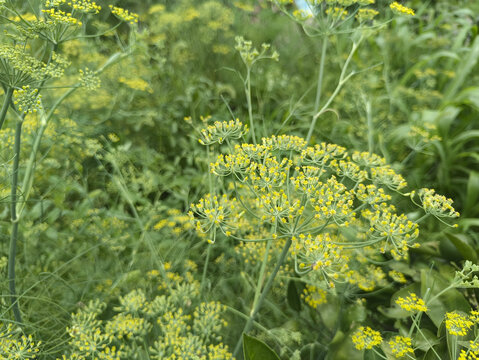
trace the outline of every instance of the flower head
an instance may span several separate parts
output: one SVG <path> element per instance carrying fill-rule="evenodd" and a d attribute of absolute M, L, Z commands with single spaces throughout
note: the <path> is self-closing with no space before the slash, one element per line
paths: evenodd
<path fill-rule="evenodd" d="M 393 355 L 397 358 L 401 358 L 409 354 L 414 354 L 414 350 L 411 346 L 412 342 L 411 338 L 407 337 L 400 336 L 396 336 L 389 340 L 388 343 L 390 348 Z"/>
<path fill-rule="evenodd" d="M 415 16 L 415 14 L 413 10 L 412 9 L 402 5 L 395 1 L 394 2 L 390 4 L 390 7 L 393 12 L 397 14 L 402 15 Z"/>
<path fill-rule="evenodd" d="M 371 349 L 375 346 L 380 345 L 383 340 L 379 332 L 374 330 L 369 327 L 365 327 L 361 326 L 352 336 L 352 340 L 357 350 L 367 349 Z"/>
<path fill-rule="evenodd" d="M 426 312 L 428 309 L 423 299 L 416 297 L 418 296 L 414 293 L 410 293 L 406 298 L 400 297 L 397 298 L 396 303 L 398 305 L 403 309 L 409 312 L 414 312 L 418 311 L 422 312 Z"/>
<path fill-rule="evenodd" d="M 446 328 L 449 334 L 459 336 L 465 336 L 470 328 L 475 324 L 467 315 L 458 313 L 459 312 L 452 312 L 446 313 L 446 321 L 445 319 Z"/>

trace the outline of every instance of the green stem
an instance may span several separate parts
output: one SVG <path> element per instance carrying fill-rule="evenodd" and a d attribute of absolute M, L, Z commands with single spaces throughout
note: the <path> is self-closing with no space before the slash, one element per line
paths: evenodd
<path fill-rule="evenodd" d="M 264 279 L 266 267 L 268 260 L 269 251 L 271 246 L 272 240 L 268 240 L 270 241 L 267 241 L 265 252 L 261 266 L 260 271 L 256 288 L 253 302 L 250 315 L 252 315 L 258 301 L 259 297 L 261 294 L 261 290 L 264 283 Z"/>
<path fill-rule="evenodd" d="M 2 107 L 0 111 L 0 130 L 2 129 L 6 116 L 8 108 L 10 104 L 12 98 L 13 92 L 13 88 L 11 87 L 9 87 L 6 92 L 5 94 L 4 101 Z"/>
<path fill-rule="evenodd" d="M 9 248 L 8 269 L 8 278 L 9 288 L 15 321 L 19 324 L 23 323 L 16 294 L 15 283 L 15 262 L 18 233 L 18 222 L 16 204 L 17 206 L 17 196 L 18 174 L 20 153 L 21 137 L 21 133 L 23 121 L 17 121 L 15 132 L 14 155 L 12 174 L 11 199 L 11 215 L 12 229 Z"/>
<path fill-rule="evenodd" d="M 255 307 L 252 312 L 242 332 L 243 333 L 248 332 L 251 328 L 253 324 L 254 320 L 260 309 L 267 295 L 273 284 L 273 282 L 287 255 L 290 247 L 292 243 L 292 239 L 288 239 L 284 246 L 281 254 L 272 273 L 269 278 L 257 302 Z M 234 352 L 233 356 L 236 357 L 238 353 L 241 348 L 242 340 L 241 336 L 236 346 Z"/>
<path fill-rule="evenodd" d="M 325 62 L 328 43 L 328 39 L 327 35 L 326 35 L 323 40 L 319 68 L 317 86 L 315 102 L 314 109 L 314 113 L 315 115 L 318 111 L 322 93 L 322 88 Z"/>
<path fill-rule="evenodd" d="M 372 118 L 372 114 L 371 103 L 368 99 L 368 101 L 366 101 L 366 115 L 367 119 L 368 137 L 368 150 L 370 154 L 372 154 L 374 150 L 374 128 Z"/>
<path fill-rule="evenodd" d="M 350 62 L 353 56 L 362 40 L 362 36 L 358 41 L 359 42 L 354 42 L 350 52 L 346 60 L 342 69 L 338 83 L 333 93 L 324 105 L 313 117 L 312 123 L 311 123 L 306 140 L 307 144 L 311 140 L 312 134 L 316 124 L 317 119 L 320 117 L 329 106 L 334 99 L 338 94 L 342 87 L 355 73 L 353 72 L 347 75 L 346 74 Z"/>
<path fill-rule="evenodd" d="M 247 76 L 245 82 L 246 82 L 246 86 L 245 90 L 247 99 L 248 112 L 250 123 L 251 132 L 253 144 L 257 145 L 256 144 L 256 140 L 255 131 L 254 121 L 252 111 L 251 90 L 251 71 L 249 67 L 247 67 Z"/>
<path fill-rule="evenodd" d="M 208 266 L 211 253 L 211 249 L 212 245 L 211 244 L 207 244 L 208 247 L 207 250 L 206 260 L 203 269 L 202 277 L 200 287 L 200 293 L 203 294 L 206 277 L 207 271 Z"/>

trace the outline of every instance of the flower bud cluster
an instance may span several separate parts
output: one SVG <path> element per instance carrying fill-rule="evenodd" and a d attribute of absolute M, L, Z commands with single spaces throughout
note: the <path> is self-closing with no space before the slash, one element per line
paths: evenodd
<path fill-rule="evenodd" d="M 48 9 L 41 10 L 48 18 L 51 23 L 54 23 L 66 25 L 76 25 L 81 26 L 82 22 L 76 18 L 72 16 L 72 13 L 66 12 L 55 8 L 52 8 Z"/>
<path fill-rule="evenodd" d="M 111 5 L 109 5 L 110 8 L 112 13 L 117 16 L 120 20 L 130 23 L 132 25 L 138 22 L 139 18 L 139 15 L 122 8 Z"/>
<path fill-rule="evenodd" d="M 191 210 L 189 213 L 190 219 L 195 225 L 196 231 L 203 234 L 212 233 L 212 238 L 208 239 L 208 242 L 214 243 L 216 238 L 216 229 L 220 229 L 223 233 L 227 235 L 231 234 L 231 230 L 235 228 L 233 219 L 229 219 L 238 216 L 236 212 L 237 206 L 237 202 L 235 198 L 229 199 L 226 194 L 219 197 L 211 194 L 208 194 L 197 203 L 191 205 Z"/>
<path fill-rule="evenodd" d="M 223 317 L 226 307 L 218 302 L 200 302 L 199 291 L 200 285 L 189 270 L 196 270 L 196 264 L 184 263 L 183 276 L 171 270 L 171 264 L 165 262 L 163 269 L 167 276 L 166 280 L 160 277 L 160 272 L 156 269 L 148 272 L 149 286 L 156 281 L 162 285 L 152 292 L 158 294 L 149 302 L 150 294 L 140 289 L 134 290 L 118 299 L 120 306 L 113 308 L 118 313 L 111 315 L 104 312 L 107 305 L 97 300 L 91 302 L 72 315 L 72 324 L 67 330 L 71 338 L 69 344 L 69 355 L 63 355 L 61 360 L 72 359 L 94 359 L 115 360 L 136 358 L 138 349 L 136 343 L 143 343 L 151 359 L 202 359 L 229 360 L 234 359 L 227 346 L 221 342 L 223 329 L 228 325 Z M 35 358 L 31 357 L 5 357 L 24 359 Z"/>
<path fill-rule="evenodd" d="M 434 189 L 423 188 L 418 191 L 419 197 L 421 201 L 423 208 L 426 213 L 434 215 L 436 217 L 443 218 L 447 217 L 450 218 L 454 218 L 459 217 L 460 214 L 452 207 L 453 200 L 446 197 L 442 195 L 436 194 Z"/>
<path fill-rule="evenodd" d="M 278 62 L 279 58 L 279 55 L 276 51 L 270 52 L 270 44 L 263 43 L 261 46 L 261 51 L 258 51 L 258 49 L 254 48 L 252 42 L 246 40 L 242 37 L 239 36 L 235 38 L 236 42 L 235 49 L 239 52 L 241 57 L 243 61 L 247 67 L 251 67 L 255 62 L 264 59 L 272 59 Z"/>
<path fill-rule="evenodd" d="M 22 360 L 35 359 L 40 350 L 41 342 L 34 342 L 34 341 L 31 335 L 26 336 L 17 331 L 12 324 L 6 325 L 0 322 L 0 357 L 3 359 L 17 359 Z"/>
<path fill-rule="evenodd" d="M 79 71 L 80 75 L 80 85 L 85 88 L 89 90 L 94 90 L 100 87 L 101 83 L 101 81 L 94 71 L 89 70 L 91 69 L 85 68 L 84 70 L 80 69 Z"/>
<path fill-rule="evenodd" d="M 419 226 L 391 204 L 393 191 L 396 196 L 405 195 L 397 191 L 407 185 L 404 179 L 391 168 L 383 157 L 367 152 L 348 152 L 345 148 L 334 144 L 321 143 L 310 147 L 301 137 L 281 135 L 262 139 L 261 144 L 246 144 L 236 145 L 228 142 L 210 166 L 211 172 L 221 178 L 225 191 L 235 193 L 221 198 L 207 195 L 197 204 L 192 204 L 190 215 L 198 231 L 203 234 L 213 230 L 213 241 L 218 227 L 224 235 L 246 240 L 239 252 L 250 255 L 256 251 L 258 256 L 251 258 L 250 264 L 256 264 L 264 259 L 272 258 L 282 250 L 276 245 L 265 247 L 266 242 L 284 243 L 284 239 L 291 239 L 292 268 L 299 274 L 312 277 L 330 290 L 336 282 L 349 282 L 364 291 L 370 291 L 385 283 L 388 271 L 371 264 L 371 260 L 382 261 L 388 256 L 398 261 L 408 259 L 409 249 L 418 247 Z M 210 144 L 221 143 L 226 135 L 225 123 L 204 130 L 202 141 Z M 217 131 L 224 131 L 220 137 L 213 134 Z M 262 242 L 260 246 L 256 246 L 255 241 Z M 230 200 L 235 204 L 232 208 L 229 204 Z M 268 248 L 269 254 L 263 252 Z"/>
<path fill-rule="evenodd" d="M 201 137 L 199 140 L 200 144 L 205 145 L 211 145 L 217 143 L 221 144 L 226 141 L 236 140 L 240 138 L 247 133 L 248 129 L 246 125 L 245 125 L 237 119 L 226 122 L 220 122 L 218 121 L 202 130 L 201 131 Z"/>
<path fill-rule="evenodd" d="M 30 90 L 30 86 L 26 85 L 19 90 L 15 90 L 13 94 L 13 101 L 16 106 L 21 113 L 26 114 L 30 114 L 36 112 L 42 108 L 41 97 L 38 93 L 38 89 L 34 89 Z"/>

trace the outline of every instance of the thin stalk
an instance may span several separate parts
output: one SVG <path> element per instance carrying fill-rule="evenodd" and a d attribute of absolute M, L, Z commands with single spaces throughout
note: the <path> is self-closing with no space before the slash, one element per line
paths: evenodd
<path fill-rule="evenodd" d="M 268 260 L 269 251 L 271 246 L 272 240 L 268 240 L 270 241 L 267 241 L 265 252 L 261 266 L 257 284 L 255 291 L 255 293 L 250 315 L 252 315 L 258 301 L 259 297 L 260 296 L 262 287 L 264 283 L 264 279 L 266 267 Z"/>
<path fill-rule="evenodd" d="M 10 104 L 12 97 L 13 93 L 13 89 L 12 87 L 8 87 L 4 97 L 4 101 L 2 107 L 0 111 L 0 130 L 2 129 L 6 116 L 8 108 Z"/>
<path fill-rule="evenodd" d="M 368 150 L 371 155 L 374 151 L 374 128 L 372 118 L 372 114 L 371 103 L 368 99 L 365 106 L 366 108 L 367 125 L 368 133 Z"/>
<path fill-rule="evenodd" d="M 17 121 L 15 132 L 14 155 L 11 190 L 11 215 L 12 229 L 9 248 L 8 269 L 8 280 L 13 312 L 15 320 L 18 324 L 22 324 L 22 319 L 16 294 L 15 283 L 15 262 L 18 232 L 18 222 L 16 204 L 17 206 L 17 195 L 18 175 L 20 152 L 21 138 L 21 134 L 23 121 Z"/>
<path fill-rule="evenodd" d="M 211 248 L 212 248 L 211 244 L 206 244 L 208 245 L 207 252 L 206 260 L 204 265 L 203 270 L 201 281 L 200 289 L 200 293 L 203 294 L 205 281 L 206 279 L 207 270 L 211 253 Z"/>
<path fill-rule="evenodd" d="M 253 142 L 256 146 L 256 142 L 255 129 L 253 115 L 252 111 L 251 90 L 251 70 L 248 66 L 247 69 L 247 76 L 245 82 L 246 86 L 245 88 L 246 96 L 247 100 L 248 112 L 250 123 L 251 133 Z"/>
<path fill-rule="evenodd" d="M 329 106 L 334 99 L 338 94 L 342 87 L 342 86 L 356 73 L 352 72 L 347 75 L 346 74 L 350 62 L 353 56 L 362 40 L 362 36 L 358 41 L 359 42 L 354 42 L 350 52 L 346 60 L 342 69 L 338 83 L 333 93 L 324 105 L 313 117 L 312 123 L 311 123 L 306 140 L 307 144 L 311 140 L 312 134 L 316 124 L 317 119 L 320 117 Z"/>
<path fill-rule="evenodd" d="M 27 165 L 23 179 L 22 186 L 22 193 L 24 200 L 21 205 L 18 213 L 18 217 L 20 218 L 26 205 L 28 199 L 32 188 L 33 182 L 33 177 L 35 166 L 36 157 L 41 141 L 43 135 L 47 127 L 49 122 L 58 106 L 69 96 L 76 90 L 79 88 L 77 87 L 73 87 L 64 93 L 55 103 L 50 110 L 47 115 L 43 114 L 41 116 L 40 126 L 36 136 L 34 142 Z"/>
<path fill-rule="evenodd" d="M 322 92 L 322 88 L 325 62 L 328 43 L 328 36 L 326 35 L 323 39 L 321 54 L 320 62 L 319 67 L 317 84 L 316 95 L 314 109 L 313 113 L 316 114 L 319 108 Z"/>
<path fill-rule="evenodd" d="M 288 253 L 290 247 L 292 243 L 292 239 L 288 239 L 285 244 L 282 251 L 277 263 L 264 288 L 251 315 L 250 316 L 242 332 L 243 333 L 248 332 L 251 328 L 253 324 L 254 320 L 260 309 L 269 291 L 272 286 L 274 280 Z M 235 348 L 233 356 L 236 357 L 238 353 L 241 348 L 242 340 L 242 336 L 238 341 L 238 342 Z"/>

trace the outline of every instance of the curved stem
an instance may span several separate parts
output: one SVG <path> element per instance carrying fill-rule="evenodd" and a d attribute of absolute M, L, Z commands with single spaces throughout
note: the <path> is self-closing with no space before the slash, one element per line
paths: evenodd
<path fill-rule="evenodd" d="M 343 66 L 338 83 L 333 93 L 324 105 L 314 116 L 307 135 L 306 142 L 307 144 L 311 140 L 312 134 L 315 127 L 316 122 L 320 115 L 324 113 L 334 99 L 338 94 L 342 87 L 355 73 L 353 72 L 347 75 L 346 74 L 350 62 L 353 56 L 362 40 L 362 36 L 357 42 L 354 42 L 350 52 Z"/>
<path fill-rule="evenodd" d="M 17 196 L 18 174 L 20 153 L 21 137 L 21 133 L 23 121 L 17 121 L 15 132 L 14 155 L 12 174 L 11 199 L 11 215 L 12 229 L 9 248 L 8 269 L 8 278 L 9 288 L 15 321 L 21 325 L 22 320 L 17 299 L 15 285 L 15 262 L 18 232 L 18 222 L 16 206 L 17 204 Z"/>
<path fill-rule="evenodd" d="M 273 282 L 287 255 L 290 247 L 292 243 L 292 239 L 288 239 L 285 244 L 283 248 L 282 252 L 275 267 L 266 284 L 258 300 L 256 305 L 251 314 L 242 332 L 243 333 L 248 332 L 251 328 L 253 324 L 254 320 L 260 309 L 268 293 L 272 286 Z M 242 341 L 242 336 L 238 341 L 234 351 L 233 356 L 236 357 L 241 347 Z"/>
<path fill-rule="evenodd" d="M 0 130 L 2 129 L 6 116 L 12 97 L 13 93 L 13 88 L 9 86 L 5 94 L 4 101 L 2 107 L 0 111 Z"/>

